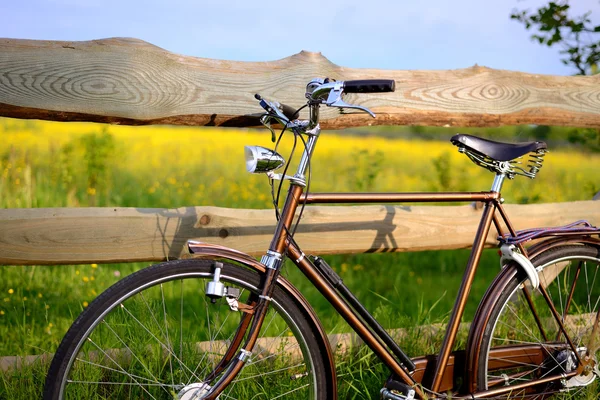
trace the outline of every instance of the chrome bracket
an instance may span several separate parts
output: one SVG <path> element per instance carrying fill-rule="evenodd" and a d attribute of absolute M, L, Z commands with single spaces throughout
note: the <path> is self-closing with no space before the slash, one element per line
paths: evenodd
<path fill-rule="evenodd" d="M 238 311 L 238 302 L 236 298 L 232 297 L 226 297 L 226 300 L 229 306 L 232 311 Z"/>
<path fill-rule="evenodd" d="M 306 182 L 304 178 L 305 177 L 296 176 L 292 176 L 280 174 L 277 174 L 272 171 L 268 171 L 266 174 L 270 179 L 275 180 L 279 180 L 283 179 L 288 180 L 294 184 L 304 187 L 306 187 Z"/>
<path fill-rule="evenodd" d="M 501 266 L 503 266 L 509 261 L 513 261 L 519 265 L 526 273 L 532 285 L 533 289 L 537 289 L 540 285 L 540 281 L 537 269 L 533 265 L 529 259 L 519 252 L 517 250 L 516 246 L 511 244 L 503 244 L 500 249 L 502 255 L 500 261 Z"/>
<path fill-rule="evenodd" d="M 251 354 L 252 354 L 250 351 L 243 349 L 240 350 L 239 360 L 243 362 L 245 362 L 249 359 Z"/>

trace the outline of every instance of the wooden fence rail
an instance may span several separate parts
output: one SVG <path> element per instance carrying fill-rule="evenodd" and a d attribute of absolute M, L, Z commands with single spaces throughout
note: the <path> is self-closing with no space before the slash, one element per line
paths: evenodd
<path fill-rule="evenodd" d="M 189 207 L 176 209 L 98 208 L 7 209 L 0 211 L 0 264 L 16 265 L 37 264 L 71 264 L 113 262 L 156 261 L 180 257 L 186 241 L 192 239 L 224 245 L 258 256 L 267 249 L 274 230 L 275 218 L 272 210 L 248 210 L 211 207 Z M 458 206 L 395 206 L 307 207 L 296 237 L 305 252 L 318 254 L 429 250 L 467 248 L 472 244 L 481 211 L 470 205 Z M 517 229 L 561 225 L 584 218 L 596 225 L 600 224 L 600 205 L 598 201 L 579 201 L 579 202 L 532 205 L 506 205 L 505 207 Z M 496 232 L 491 232 L 487 241 L 488 247 L 495 244 Z"/>
<path fill-rule="evenodd" d="M 137 39 L 114 38 L 84 42 L 67 42 L 0 39 L 0 116 L 68 121 L 87 121 L 137 125 L 158 124 L 225 126 L 257 126 L 261 109 L 253 97 L 255 93 L 297 107 L 303 105 L 306 82 L 315 77 L 329 77 L 341 80 L 373 78 L 387 78 L 396 80 L 396 93 L 348 95 L 347 102 L 369 107 L 379 115 L 376 120 L 364 114 L 340 115 L 338 109 L 323 109 L 322 124 L 324 129 L 375 124 L 481 126 L 540 124 L 600 128 L 600 75 L 587 77 L 565 77 L 537 75 L 475 67 L 452 71 L 390 71 L 346 68 L 335 65 L 319 53 L 303 52 L 275 62 L 242 62 L 211 60 L 177 55 Z M 66 264 L 100 262 L 153 261 L 179 257 L 188 238 L 226 245 L 257 256 L 266 249 L 275 225 L 273 212 L 266 210 L 235 210 L 210 207 L 190 207 L 170 210 L 129 208 L 18 209 L 0 210 L 0 264 Z M 435 207 L 363 206 L 359 207 L 308 207 L 296 238 L 306 251 L 320 254 L 464 248 L 470 246 L 481 212 L 470 206 Z M 506 206 L 517 228 L 560 225 L 582 218 L 600 225 L 600 208 L 597 201 L 558 204 Z M 490 245 L 494 243 L 494 231 L 487 240 Z"/>
<path fill-rule="evenodd" d="M 137 39 L 114 38 L 82 42 L 70 42 L 0 39 L 0 116 L 68 121 L 87 121 L 137 125 L 144 124 L 167 124 L 241 126 L 256 126 L 261 109 L 253 97 L 255 93 L 297 107 L 303 105 L 306 82 L 315 77 L 329 77 L 341 80 L 372 78 L 387 78 L 396 80 L 396 92 L 392 94 L 348 95 L 347 102 L 367 106 L 379 115 L 376 120 L 363 113 L 340 116 L 338 109 L 326 109 L 321 116 L 324 129 L 376 124 L 394 125 L 467 126 L 490 126 L 528 124 L 559 125 L 581 127 L 600 127 L 600 76 L 570 77 L 549 76 L 497 70 L 479 66 L 451 71 L 396 71 L 346 68 L 335 65 L 319 53 L 302 52 L 281 60 L 270 62 L 241 62 L 206 59 L 177 55 Z"/>

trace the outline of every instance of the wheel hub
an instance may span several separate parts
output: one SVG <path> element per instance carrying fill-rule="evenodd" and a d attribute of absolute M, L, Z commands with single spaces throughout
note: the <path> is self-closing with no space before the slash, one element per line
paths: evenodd
<path fill-rule="evenodd" d="M 178 400 L 198 400 L 203 399 L 207 395 L 211 388 L 211 386 L 206 383 L 193 383 L 182 388 L 178 394 Z"/>
<path fill-rule="evenodd" d="M 590 384 L 598 377 L 600 377 L 600 369 L 599 371 L 596 355 L 591 356 L 587 355 L 587 348 L 583 347 L 578 349 L 579 355 L 585 364 L 582 373 L 571 378 L 562 384 L 568 388 L 586 386 Z M 571 356 L 575 359 L 574 355 Z"/>

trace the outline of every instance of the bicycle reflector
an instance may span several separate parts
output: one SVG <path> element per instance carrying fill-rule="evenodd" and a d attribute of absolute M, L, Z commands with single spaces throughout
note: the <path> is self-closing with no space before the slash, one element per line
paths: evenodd
<path fill-rule="evenodd" d="M 248 172 L 255 173 L 266 173 L 278 169 L 285 163 L 285 159 L 279 154 L 272 150 L 259 146 L 245 146 L 245 152 L 246 168 Z"/>

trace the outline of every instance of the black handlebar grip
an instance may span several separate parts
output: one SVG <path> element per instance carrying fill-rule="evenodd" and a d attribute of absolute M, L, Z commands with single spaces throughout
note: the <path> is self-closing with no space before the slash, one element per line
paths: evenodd
<path fill-rule="evenodd" d="M 368 79 L 366 80 L 353 80 L 344 82 L 344 93 L 372 93 L 395 92 L 395 81 L 386 79 Z"/>
<path fill-rule="evenodd" d="M 296 120 L 299 116 L 299 112 L 296 108 L 283 104 L 280 103 L 280 108 L 284 115 L 291 121 Z"/>

